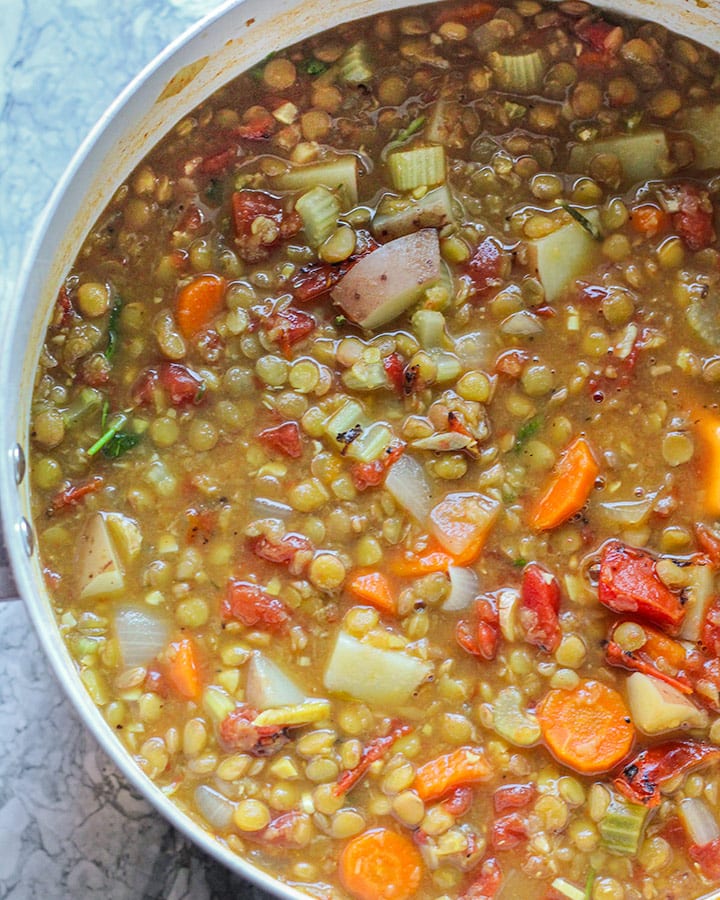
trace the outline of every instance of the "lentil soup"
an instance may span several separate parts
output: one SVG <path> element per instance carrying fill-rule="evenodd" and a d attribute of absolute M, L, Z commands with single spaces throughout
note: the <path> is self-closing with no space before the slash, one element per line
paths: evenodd
<path fill-rule="evenodd" d="M 581 0 L 478 2 L 402 10 L 345 25 L 275 54 L 213 95 L 172 129 L 118 188 L 59 290 L 35 385 L 31 433 L 34 524 L 58 623 L 86 690 L 136 764 L 195 821 L 238 855 L 313 897 L 364 900 L 532 898 L 583 900 L 695 900 L 720 884 L 720 411 L 720 257 L 716 229 L 720 160 L 720 68 L 715 53 L 660 26 L 598 12 Z"/>

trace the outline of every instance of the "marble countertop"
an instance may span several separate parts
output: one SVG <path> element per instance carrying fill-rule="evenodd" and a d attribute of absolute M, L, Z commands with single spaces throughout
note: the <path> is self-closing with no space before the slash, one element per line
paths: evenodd
<path fill-rule="evenodd" d="M 269 896 L 241 881 L 180 836 L 128 784 L 85 729 L 50 672 L 22 602 L 0 603 L 0 897 L 4 900 L 192 900 L 262 900 Z M 36 221 L 55 184 L 82 139 L 122 87 L 171 40 L 219 4 L 211 0 L 1 0 L 0 47 L 0 305 L 14 293 L 22 256 Z"/>

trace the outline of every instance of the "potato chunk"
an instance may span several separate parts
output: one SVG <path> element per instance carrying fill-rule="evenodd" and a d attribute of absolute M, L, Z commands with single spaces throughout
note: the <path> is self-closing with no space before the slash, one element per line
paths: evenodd
<path fill-rule="evenodd" d="M 699 728 L 707 725 L 707 713 L 694 705 L 690 700 L 673 686 L 658 679 L 636 671 L 628 679 L 627 685 L 629 706 L 634 724 L 642 732 L 648 735 L 660 734 L 682 728 Z"/>
<path fill-rule="evenodd" d="M 105 515 L 97 512 L 88 519 L 78 538 L 76 549 L 77 567 L 77 583 L 81 599 L 104 599 L 118 595 L 124 590 L 125 584 L 124 573 L 115 544 L 109 530 Z"/>

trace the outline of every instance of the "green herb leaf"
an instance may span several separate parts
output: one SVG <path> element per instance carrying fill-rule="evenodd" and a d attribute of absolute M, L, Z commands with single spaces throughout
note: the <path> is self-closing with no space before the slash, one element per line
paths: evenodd
<path fill-rule="evenodd" d="M 107 419 L 108 405 L 106 401 L 103 407 L 103 411 L 101 419 L 101 427 L 105 430 L 101 436 L 87 451 L 88 456 L 92 457 L 105 447 L 122 428 L 128 422 L 128 417 L 125 413 L 120 413 L 114 416 L 107 427 Z"/>
<path fill-rule="evenodd" d="M 105 356 L 109 361 L 115 356 L 119 342 L 119 320 L 122 307 L 122 300 L 117 298 L 111 309 L 108 324 L 108 342 L 105 351 Z"/>
<path fill-rule="evenodd" d="M 121 456 L 129 450 L 135 447 L 140 442 L 140 435 L 134 433 L 123 431 L 118 431 L 112 437 L 101 449 L 105 457 L 115 459 Z"/>
<path fill-rule="evenodd" d="M 513 560 L 513 566 L 517 568 L 524 568 L 527 564 L 527 560 L 521 557 L 520 557 Z"/>
<path fill-rule="evenodd" d="M 588 872 L 584 890 L 586 900 L 591 900 L 593 887 L 595 881 L 596 875 L 595 871 L 591 868 Z"/>
<path fill-rule="evenodd" d="M 386 146 L 383 151 L 383 158 L 390 152 L 402 146 L 415 134 L 421 130 L 425 123 L 426 117 L 423 114 L 412 121 L 404 128 L 394 133 L 392 139 Z"/>
<path fill-rule="evenodd" d="M 298 66 L 302 71 L 309 75 L 314 76 L 322 74 L 328 70 L 329 66 L 325 63 L 315 58 L 310 58 L 301 61 Z"/>
<path fill-rule="evenodd" d="M 576 221 L 597 241 L 602 241 L 603 237 L 597 226 L 580 212 L 565 201 L 560 201 L 559 205 L 569 213 L 572 218 Z"/>
<path fill-rule="evenodd" d="M 529 440 L 537 434 L 542 424 L 542 420 L 538 415 L 525 423 L 520 427 L 516 435 L 514 449 L 517 454 Z"/>

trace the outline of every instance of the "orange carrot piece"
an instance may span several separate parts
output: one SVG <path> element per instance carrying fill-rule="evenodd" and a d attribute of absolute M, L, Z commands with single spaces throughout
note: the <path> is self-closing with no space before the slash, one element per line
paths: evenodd
<path fill-rule="evenodd" d="M 178 694 L 188 700 L 199 700 L 202 688 L 200 666 L 197 647 L 194 641 L 189 637 L 170 643 L 165 659 L 164 671 L 167 679 Z"/>
<path fill-rule="evenodd" d="M 477 492 L 450 493 L 432 509 L 429 516 L 433 534 L 446 552 L 452 556 L 455 564 L 460 566 L 468 565 L 477 559 L 484 546 L 488 536 L 500 511 L 500 502 Z"/>
<path fill-rule="evenodd" d="M 394 593 L 386 576 L 379 571 L 359 570 L 350 579 L 347 584 L 347 590 L 358 599 L 369 603 L 377 609 L 382 612 L 394 615 L 397 611 Z"/>
<path fill-rule="evenodd" d="M 557 527 L 581 509 L 587 500 L 600 470 L 593 448 L 585 437 L 579 435 L 566 448 L 552 472 L 549 480 L 542 492 L 531 507 L 528 520 L 530 526 L 541 531 Z"/>
<path fill-rule="evenodd" d="M 489 763 L 481 751 L 467 746 L 428 761 L 417 770 L 413 787 L 424 801 L 438 799 L 457 787 L 488 780 L 492 771 Z"/>
<path fill-rule="evenodd" d="M 573 690 L 553 689 L 548 692 L 537 707 L 536 714 L 546 746 L 560 762 L 584 774 L 597 774 L 609 771 L 625 757 L 633 745 L 635 733 L 625 702 L 617 691 L 601 682 L 590 680 L 583 680 Z"/>
<path fill-rule="evenodd" d="M 638 206 L 632 209 L 630 215 L 630 223 L 633 229 L 640 234 L 650 237 L 654 236 L 669 229 L 671 222 L 669 214 L 659 207 L 651 203 L 646 203 Z"/>
<path fill-rule="evenodd" d="M 642 625 L 643 629 L 646 635 L 647 641 L 638 651 L 655 661 L 662 659 L 677 672 L 686 667 L 688 662 L 687 653 L 683 644 L 649 625 Z"/>
<path fill-rule="evenodd" d="M 446 572 L 450 566 L 455 564 L 454 558 L 444 551 L 435 547 L 419 554 L 406 551 L 389 558 L 388 567 L 391 573 L 400 577 L 413 578 L 440 572 Z"/>
<path fill-rule="evenodd" d="M 700 408 L 693 417 L 696 424 L 696 430 L 701 442 L 702 458 L 702 481 L 704 506 L 708 514 L 714 517 L 720 516 L 720 416 Z"/>
<path fill-rule="evenodd" d="M 184 338 L 190 338 L 208 325 L 221 308 L 225 292 L 226 283 L 224 278 L 213 274 L 204 274 L 196 277 L 181 288 L 176 298 L 176 314 L 178 326 Z"/>
<path fill-rule="evenodd" d="M 495 6 L 482 0 L 475 0 L 475 2 L 470 2 L 461 6 L 441 11 L 436 18 L 436 27 L 448 21 L 469 22 L 476 26 L 481 24 L 492 16 L 495 11 Z"/>
<path fill-rule="evenodd" d="M 354 837 L 346 844 L 339 858 L 339 877 L 345 889 L 358 900 L 408 900 L 416 894 L 422 878 L 423 864 L 420 853 L 411 840 L 404 835 L 386 828 L 375 828 Z"/>

